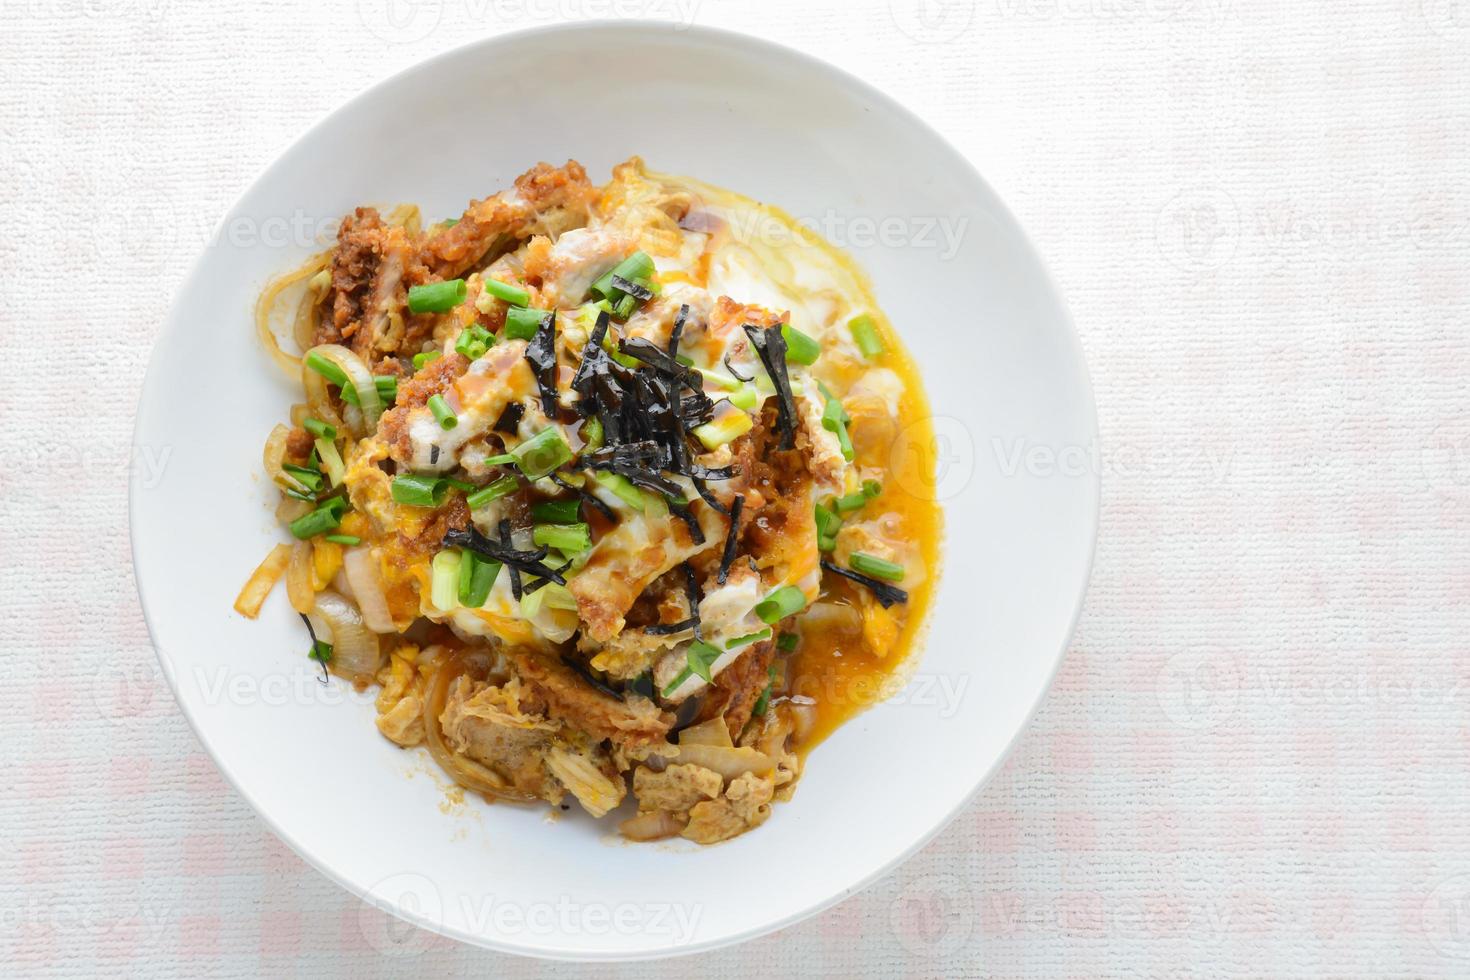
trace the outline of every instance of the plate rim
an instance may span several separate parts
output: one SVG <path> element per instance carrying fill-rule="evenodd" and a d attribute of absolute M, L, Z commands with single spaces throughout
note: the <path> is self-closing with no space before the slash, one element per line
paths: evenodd
<path fill-rule="evenodd" d="M 812 918 L 886 878 L 949 827 L 1006 764 L 1047 697 L 1074 638 L 1088 594 L 1100 534 L 1101 474 L 1094 470 L 1085 484 L 1090 500 L 1090 534 L 1081 583 L 1060 649 L 1053 654 L 1046 680 L 993 763 L 957 804 L 900 852 L 860 880 L 807 907 L 742 931 L 680 946 L 634 952 L 596 951 L 530 946 L 456 928 L 371 896 L 308 852 L 240 782 L 203 733 L 194 711 L 179 697 L 178 685 L 169 661 L 161 649 L 139 568 L 137 527 L 140 473 L 130 467 L 128 502 L 129 553 L 140 607 L 153 650 L 179 711 L 221 775 L 272 833 L 306 864 L 361 901 L 434 934 L 498 953 L 559 962 L 646 962 L 690 956 L 735 946 Z M 1070 310 L 1033 239 L 971 159 L 922 116 L 865 79 L 817 55 L 754 35 L 722 27 L 647 19 L 618 18 L 538 25 L 475 38 L 433 53 L 384 76 L 328 110 L 277 149 L 229 203 L 179 283 L 161 328 L 153 343 L 135 407 L 130 449 L 136 453 L 143 407 L 157 385 L 155 352 L 178 317 L 181 296 L 198 274 L 209 253 L 208 243 L 218 239 L 235 208 L 270 176 L 285 155 L 336 117 L 393 85 L 473 50 L 487 51 L 544 35 L 660 31 L 741 46 L 763 56 L 790 59 L 831 75 L 844 86 L 912 122 L 952 151 L 971 177 L 990 194 L 999 216 L 1032 254 L 1041 283 L 1061 314 L 1068 348 L 1079 374 L 1081 402 L 1091 443 L 1100 446 L 1097 409 L 1089 365 Z"/>

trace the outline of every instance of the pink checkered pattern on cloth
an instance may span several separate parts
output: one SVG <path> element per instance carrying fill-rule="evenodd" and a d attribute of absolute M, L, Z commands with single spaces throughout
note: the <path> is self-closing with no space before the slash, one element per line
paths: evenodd
<path fill-rule="evenodd" d="M 180 717 L 154 663 L 130 578 L 125 498 L 132 411 L 156 327 L 192 258 L 245 182 L 310 121 L 374 79 L 469 37 L 563 16 L 638 15 L 729 26 L 808 46 L 914 105 L 974 159 L 1037 239 L 1073 309 L 1092 369 L 1101 421 L 1102 533 L 1089 600 L 1057 686 L 1005 770 L 934 844 L 883 882 L 809 922 L 721 954 L 596 975 L 1071 976 L 1100 975 L 1470 975 L 1470 298 L 1470 0 L 1380 0 L 1320 6 L 1240 0 L 1004 0 L 805 4 L 684 0 L 266 4 L 229 0 L 0 0 L 0 693 L 0 976 L 555 975 L 569 970 L 490 954 L 386 924 L 287 852 L 224 784 Z"/>

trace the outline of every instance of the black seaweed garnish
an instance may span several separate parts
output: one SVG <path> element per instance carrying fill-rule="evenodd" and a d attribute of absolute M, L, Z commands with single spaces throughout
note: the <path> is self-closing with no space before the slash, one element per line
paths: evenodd
<path fill-rule="evenodd" d="M 702 529 L 687 505 L 674 502 L 670 502 L 668 506 L 671 512 L 685 524 L 689 532 L 693 545 L 703 545 L 706 539 Z"/>
<path fill-rule="evenodd" d="M 655 692 L 654 685 L 651 671 L 645 671 L 628 683 L 627 690 L 632 693 L 653 700 Z"/>
<path fill-rule="evenodd" d="M 299 614 L 307 628 L 311 643 L 311 650 L 307 656 L 311 659 L 317 659 L 316 654 L 319 642 L 309 617 L 305 614 Z M 322 677 L 320 683 L 325 684 L 329 683 L 329 677 L 327 663 L 327 658 L 318 660 L 322 669 Z"/>
<path fill-rule="evenodd" d="M 552 474 L 551 478 L 558 486 L 576 493 L 582 501 L 597 510 L 610 521 L 616 521 L 616 514 L 600 497 L 584 488 L 570 483 L 558 474 Z"/>
<path fill-rule="evenodd" d="M 550 579 L 543 578 L 531 583 L 524 585 L 522 589 L 522 595 L 528 595 L 534 593 L 549 583 Z M 573 564 L 573 560 L 568 560 L 559 568 L 555 570 L 557 574 L 563 574 L 571 568 Z"/>
<path fill-rule="evenodd" d="M 686 600 L 689 608 L 689 617 L 692 623 L 691 627 L 696 638 L 702 639 L 699 606 L 700 595 L 695 570 L 687 560 L 681 564 L 685 575 Z"/>
<path fill-rule="evenodd" d="M 646 626 L 641 628 L 641 632 L 647 635 L 662 636 L 672 635 L 688 631 L 696 626 L 697 620 L 693 618 L 687 618 L 678 622 L 662 624 L 663 623 Z"/>
<path fill-rule="evenodd" d="M 595 676 L 586 665 L 563 653 L 561 657 L 562 662 L 593 688 L 603 694 L 620 702 L 624 700 L 622 693 Z"/>
<path fill-rule="evenodd" d="M 638 337 L 621 338 L 618 345 L 621 353 L 634 358 L 658 371 L 691 384 L 698 382 L 702 385 L 697 371 L 681 363 L 647 339 Z"/>
<path fill-rule="evenodd" d="M 539 386 L 543 412 L 549 417 L 554 418 L 557 410 L 557 396 L 556 377 L 557 373 L 555 317 L 555 311 L 548 311 L 542 319 L 535 335 L 527 346 L 524 357 L 533 367 Z"/>
<path fill-rule="evenodd" d="M 754 375 L 747 377 L 743 376 L 735 369 L 730 360 L 731 352 L 727 350 L 722 362 L 729 374 L 737 380 L 746 383 L 754 381 Z"/>
<path fill-rule="evenodd" d="M 709 490 L 704 480 L 698 477 L 693 477 L 692 481 L 700 497 L 712 508 L 718 513 L 728 515 L 730 510 L 720 502 Z"/>
<path fill-rule="evenodd" d="M 906 603 L 909 597 L 906 591 L 882 581 L 842 567 L 826 559 L 821 559 L 821 568 L 848 579 L 869 589 L 883 607 L 887 608 L 896 603 Z"/>
<path fill-rule="evenodd" d="M 525 410 L 524 405 L 517 401 L 507 405 L 493 426 L 494 431 L 506 434 L 517 434 L 519 423 L 524 415 Z"/>
<path fill-rule="evenodd" d="M 787 371 L 786 353 L 787 345 L 779 323 L 763 330 L 752 324 L 744 324 L 743 328 L 755 349 L 777 394 L 778 404 L 777 427 L 781 434 L 779 449 L 788 450 L 794 447 L 796 409 Z"/>
<path fill-rule="evenodd" d="M 712 480 L 721 481 L 730 479 L 739 474 L 740 468 L 734 464 L 716 468 L 710 468 L 697 464 L 690 464 L 689 473 L 691 477 L 702 480 Z"/>
<path fill-rule="evenodd" d="M 563 586 L 565 581 L 560 572 L 544 564 L 543 560 L 550 552 L 545 546 L 532 550 L 519 550 L 511 546 L 509 520 L 502 520 L 499 525 L 500 541 L 491 540 L 472 527 L 461 530 L 453 528 L 444 535 L 443 545 L 464 548 L 505 565 L 514 573 L 518 571 L 550 579 Z"/>
<path fill-rule="evenodd" d="M 431 443 L 430 447 L 429 462 L 431 466 L 436 464 L 440 453 L 440 446 L 436 443 Z"/>
<path fill-rule="evenodd" d="M 609 314 L 603 310 L 598 316 L 593 330 L 587 342 L 583 347 L 581 361 L 571 383 L 571 388 L 581 396 L 585 404 L 579 403 L 579 409 L 585 414 L 590 414 L 592 405 L 595 400 L 591 387 L 592 379 L 602 366 L 610 361 L 602 346 L 610 321 Z"/>
<path fill-rule="evenodd" d="M 648 287 L 640 283 L 615 274 L 611 278 L 611 285 L 616 289 L 626 294 L 634 297 L 642 303 L 652 299 L 654 294 Z"/>
<path fill-rule="evenodd" d="M 740 517 L 743 509 L 744 495 L 737 495 L 733 500 L 730 510 L 730 522 L 719 568 L 716 579 L 719 585 L 725 585 L 730 567 L 734 559 L 738 540 Z"/>
<path fill-rule="evenodd" d="M 688 304 L 682 304 L 675 318 L 672 328 L 667 352 L 670 359 L 677 359 L 682 336 L 690 310 Z"/>

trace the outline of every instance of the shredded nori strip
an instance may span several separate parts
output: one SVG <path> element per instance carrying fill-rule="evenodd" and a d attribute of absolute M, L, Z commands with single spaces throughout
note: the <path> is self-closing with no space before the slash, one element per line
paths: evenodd
<path fill-rule="evenodd" d="M 778 402 L 777 427 L 781 434 L 779 449 L 788 450 L 794 448 L 796 408 L 787 370 L 786 354 L 787 346 L 779 323 L 763 330 L 752 324 L 744 324 L 743 328 L 755 349 L 776 391 Z"/>
<path fill-rule="evenodd" d="M 494 431 L 507 434 L 517 434 L 519 423 L 524 415 L 525 409 L 524 405 L 517 401 L 508 404 L 492 427 Z"/>
<path fill-rule="evenodd" d="M 695 391 L 691 389 L 681 394 L 679 412 L 686 431 L 691 431 L 695 428 L 712 420 L 715 404 L 713 400 L 701 390 Z"/>
<path fill-rule="evenodd" d="M 611 521 L 616 521 L 615 512 L 598 496 L 582 487 L 578 487 L 568 482 L 558 474 L 553 473 L 551 478 L 558 486 L 576 493 L 583 502 L 593 507 Z"/>
<path fill-rule="evenodd" d="M 730 523 L 716 580 L 718 584 L 725 585 L 730 567 L 734 559 L 738 539 L 740 518 L 743 509 L 744 495 L 736 495 L 733 500 L 730 510 Z"/>
<path fill-rule="evenodd" d="M 686 598 L 689 608 L 689 616 L 694 634 L 697 639 L 702 639 L 699 609 L 699 592 L 695 570 L 687 560 L 681 564 L 685 575 Z"/>
<path fill-rule="evenodd" d="M 727 351 L 722 361 L 723 365 L 732 377 L 741 382 L 748 383 L 754 381 L 754 375 L 747 377 L 741 375 L 733 366 L 730 361 L 731 352 Z"/>
<path fill-rule="evenodd" d="M 724 515 L 729 515 L 729 509 L 718 500 L 709 490 L 703 479 L 696 476 L 691 478 L 696 490 L 702 499 L 717 512 Z"/>
<path fill-rule="evenodd" d="M 692 617 L 677 622 L 664 624 L 655 624 L 643 627 L 639 630 L 646 635 L 659 636 L 673 635 L 692 629 L 698 621 Z"/>
<path fill-rule="evenodd" d="M 429 461 L 430 465 L 436 465 L 440 453 L 440 446 L 436 443 L 431 443 L 430 448 Z"/>
<path fill-rule="evenodd" d="M 698 372 L 678 361 L 647 339 L 638 337 L 620 339 L 618 347 L 621 353 L 633 357 L 660 372 L 682 380 L 687 380 L 692 384 L 698 376 Z"/>
<path fill-rule="evenodd" d="M 883 607 L 887 608 L 896 603 L 906 603 L 909 597 L 906 591 L 882 581 L 839 566 L 824 558 L 820 563 L 822 568 L 855 582 L 868 588 Z"/>
<path fill-rule="evenodd" d="M 513 597 L 518 603 L 522 597 L 522 583 L 518 569 L 513 564 L 505 564 L 509 575 Z M 508 519 L 503 518 L 498 522 L 497 532 L 500 543 L 508 549 L 512 547 L 511 525 Z"/>
<path fill-rule="evenodd" d="M 706 540 L 703 530 L 687 505 L 673 502 L 669 502 L 669 511 L 679 518 L 687 527 L 694 545 L 703 545 Z"/>
<path fill-rule="evenodd" d="M 505 565 L 512 570 L 551 579 L 562 586 L 566 583 L 559 571 L 544 564 L 543 560 L 550 552 L 545 546 L 529 551 L 515 549 L 510 542 L 510 520 L 502 520 L 499 526 L 500 542 L 491 540 L 472 527 L 461 530 L 453 528 L 445 534 L 442 543 L 446 546 L 465 548 Z"/>
<path fill-rule="evenodd" d="M 610 279 L 612 287 L 628 295 L 633 296 L 641 302 L 645 302 L 653 298 L 654 294 L 651 290 L 642 284 L 615 274 Z"/>
<path fill-rule="evenodd" d="M 628 683 L 627 690 L 632 693 L 653 700 L 655 693 L 651 671 L 645 671 Z"/>
<path fill-rule="evenodd" d="M 615 689 L 593 675 L 587 666 L 566 654 L 561 654 L 561 661 L 594 689 L 620 702 L 624 700 L 623 693 Z"/>
<path fill-rule="evenodd" d="M 548 311 L 541 321 L 536 333 L 527 346 L 524 357 L 533 366 L 539 387 L 543 412 L 549 417 L 554 418 L 557 411 L 557 389 L 556 385 L 557 363 L 555 347 L 556 336 L 554 311 Z"/>
<path fill-rule="evenodd" d="M 609 314 L 605 311 L 600 311 L 593 330 L 582 350 L 582 359 L 571 383 L 571 388 L 579 393 L 587 404 L 585 414 L 590 414 L 592 395 L 590 384 L 593 377 L 600 367 L 610 360 L 602 346 L 610 321 Z M 583 407 L 579 402 L 579 409 Z"/>
<path fill-rule="evenodd" d="M 310 655 L 315 653 L 318 642 L 318 640 L 311 622 L 309 618 L 306 614 L 299 614 L 307 628 L 312 644 L 311 653 L 308 655 L 310 659 L 316 659 Z M 322 670 L 322 677 L 320 683 L 326 685 L 329 681 L 329 676 L 327 664 L 326 660 L 321 660 L 320 663 Z"/>
<path fill-rule="evenodd" d="M 544 578 L 531 583 L 524 585 L 522 589 L 522 594 L 527 595 L 531 594 L 548 584 L 552 580 Z M 559 568 L 555 570 L 558 574 L 566 573 L 572 566 L 574 562 L 570 559 Z"/>
<path fill-rule="evenodd" d="M 670 359 L 677 360 L 682 335 L 690 309 L 688 304 L 682 304 L 673 323 L 667 352 Z"/>
<path fill-rule="evenodd" d="M 688 476 L 702 480 L 714 480 L 721 481 L 730 479 L 740 473 L 740 468 L 734 464 L 718 468 L 708 468 L 698 464 L 691 464 Z"/>

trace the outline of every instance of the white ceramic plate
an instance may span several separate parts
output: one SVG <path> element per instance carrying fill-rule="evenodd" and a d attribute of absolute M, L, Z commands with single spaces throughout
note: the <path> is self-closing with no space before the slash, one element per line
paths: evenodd
<path fill-rule="evenodd" d="M 1096 529 L 1095 418 L 1083 360 L 1063 305 L 1021 229 L 967 161 L 913 115 L 860 81 L 801 54 L 728 32 L 627 23 L 563 27 L 489 39 L 432 59 L 362 94 L 305 134 L 239 200 L 182 288 L 149 367 L 134 437 L 139 450 L 168 455 L 161 480 L 132 482 L 131 513 L 136 574 L 149 627 L 180 705 L 225 775 L 292 849 L 347 888 L 423 927 L 494 949 L 554 958 L 626 959 L 708 949 L 783 927 L 834 903 L 882 875 L 933 836 L 984 783 L 1033 712 L 1060 660 L 1084 594 Z M 796 795 L 755 832 L 715 847 L 616 844 L 609 828 L 574 814 L 552 823 L 541 809 L 444 804 L 443 782 L 419 753 L 403 753 L 375 733 L 371 699 L 317 684 L 300 625 L 279 587 L 257 622 L 231 611 L 238 588 L 272 543 L 281 540 L 260 466 L 261 443 L 297 395 L 255 344 L 250 310 L 262 284 L 321 247 L 311 233 L 332 233 L 340 216 L 359 204 L 421 203 L 429 220 L 458 214 L 467 200 L 503 187 L 534 162 L 579 159 L 599 183 L 612 165 L 637 152 L 657 170 L 691 175 L 771 203 L 812 221 L 859 260 L 924 373 L 942 446 L 938 490 L 946 512 L 945 567 L 917 677 L 899 696 L 860 715 L 815 751 Z M 417 940 L 385 932 L 364 915 L 365 939 L 391 950 Z"/>

